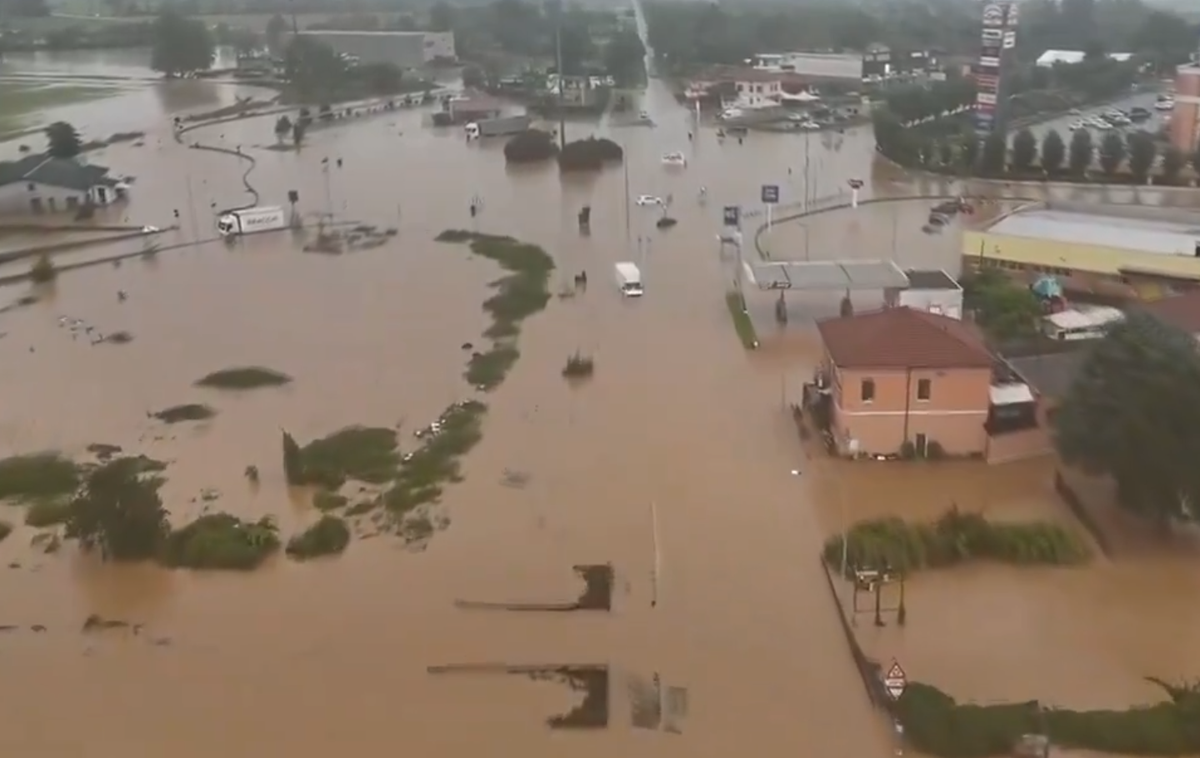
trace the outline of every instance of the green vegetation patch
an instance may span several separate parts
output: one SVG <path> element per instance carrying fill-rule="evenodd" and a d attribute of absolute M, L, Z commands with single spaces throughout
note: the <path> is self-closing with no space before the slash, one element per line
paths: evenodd
<path fill-rule="evenodd" d="M 228 390 L 244 390 L 280 386 L 290 383 L 293 379 L 286 374 L 267 368 L 255 366 L 228 368 L 211 373 L 195 382 L 195 386 Z"/>
<path fill-rule="evenodd" d="M 37 125 L 37 114 L 48 109 L 110 96 L 120 91 L 111 86 L 84 86 L 53 84 L 37 81 L 0 81 L 0 102 L 4 103 L 3 111 L 0 115 L 0 140 L 20 135 L 25 129 Z"/>
<path fill-rule="evenodd" d="M 756 349 L 759 344 L 754 326 L 746 308 L 744 298 L 741 294 L 735 291 L 728 291 L 726 295 L 726 304 L 732 319 L 735 330 L 744 347 L 749 350 Z"/>
<path fill-rule="evenodd" d="M 350 542 L 351 532 L 345 521 L 339 517 L 327 514 L 323 516 L 314 524 L 303 532 L 292 537 L 288 542 L 286 548 L 287 555 L 298 560 L 303 560 L 342 553 Z"/>
<path fill-rule="evenodd" d="M 483 402 L 467 401 L 452 406 L 440 419 L 440 431 L 426 437 L 423 446 L 406 457 L 395 484 L 384 494 L 383 503 L 394 516 L 402 517 L 422 505 L 435 502 L 441 495 L 443 485 L 461 480 L 460 459 L 482 439 L 482 421 L 487 409 Z"/>
<path fill-rule="evenodd" d="M 288 433 L 283 433 L 283 450 L 285 475 L 290 485 L 316 485 L 332 491 L 339 489 L 348 479 L 375 484 L 385 484 L 395 479 L 400 462 L 396 430 L 390 428 L 350 426 L 300 447 Z"/>
<path fill-rule="evenodd" d="M 179 529 L 171 531 L 167 537 L 162 552 L 162 560 L 167 566 L 196 569 L 254 570 L 281 547 L 276 525 L 269 516 L 254 522 L 247 522 L 225 512 L 203 515 Z"/>
<path fill-rule="evenodd" d="M 31 504 L 27 509 L 25 515 L 25 524 L 32 527 L 39 528 L 50 527 L 68 522 L 71 511 L 70 501 L 43 500 Z"/>
<path fill-rule="evenodd" d="M 34 283 L 45 284 L 55 280 L 58 272 L 48 254 L 42 253 L 30 268 L 29 277 Z"/>
<path fill-rule="evenodd" d="M 170 424 L 188 421 L 198 421 L 210 419 L 216 415 L 216 411 L 207 405 L 194 403 L 174 406 L 151 414 L 155 419 Z"/>
<path fill-rule="evenodd" d="M 1077 711 L 1039 707 L 1037 702 L 991 705 L 960 704 L 934 686 L 910 681 L 896 705 L 896 712 L 905 729 L 905 737 L 919 752 L 944 758 L 983 758 L 1013 754 L 1013 749 L 1025 734 L 1046 734 L 1054 746 L 1113 754 L 1169 756 L 1200 754 L 1200 686 L 1176 687 L 1151 678 L 1168 693 L 1170 701 L 1125 710 Z"/>
<path fill-rule="evenodd" d="M 337 493 L 324 491 L 319 491 L 314 494 L 313 504 L 316 509 L 325 512 L 336 510 L 345 507 L 348 503 L 348 498 Z"/>
<path fill-rule="evenodd" d="M 1021 565 L 1077 565 L 1091 557 L 1088 548 L 1074 533 L 1059 525 L 1047 522 L 991 522 L 979 514 L 962 512 L 952 507 L 934 522 L 908 522 L 895 517 L 858 522 L 850 528 L 846 545 L 847 567 L 889 568 L 901 572 L 951 566 L 972 560 L 991 560 Z M 827 565 L 840 568 L 843 552 L 843 537 L 839 535 L 828 539 L 822 552 Z"/>
<path fill-rule="evenodd" d="M 31 500 L 52 499 L 70 496 L 79 488 L 81 481 L 81 469 L 79 465 L 55 452 L 43 452 L 0 459 L 0 500 L 8 499 Z"/>
<path fill-rule="evenodd" d="M 594 373 L 594 360 L 590 357 L 584 356 L 577 352 L 568 358 L 566 363 L 562 371 L 562 375 L 569 379 L 579 379 L 591 377 Z"/>
<path fill-rule="evenodd" d="M 485 331 L 484 336 L 494 341 L 514 339 L 519 335 L 521 321 L 545 309 L 551 297 L 548 287 L 550 276 L 555 266 L 552 258 L 539 246 L 520 242 L 510 237 L 484 234 L 463 230 L 445 230 L 436 239 L 441 242 L 468 244 L 473 253 L 497 262 L 509 274 L 491 285 L 497 292 L 483 303 L 483 308 L 491 315 L 493 324 Z M 491 389 L 500 384 L 520 356 L 514 344 L 496 342 L 490 350 L 473 355 L 465 374 L 466 380 L 476 387 Z"/>

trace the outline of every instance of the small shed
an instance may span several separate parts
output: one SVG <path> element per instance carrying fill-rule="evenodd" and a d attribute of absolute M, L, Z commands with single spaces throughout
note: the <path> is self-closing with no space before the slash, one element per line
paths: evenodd
<path fill-rule="evenodd" d="M 944 270 L 913 270 L 905 270 L 909 283 L 908 287 L 899 291 L 897 304 L 919 310 L 956 319 L 961 320 L 963 308 L 963 291 L 961 285 Z"/>

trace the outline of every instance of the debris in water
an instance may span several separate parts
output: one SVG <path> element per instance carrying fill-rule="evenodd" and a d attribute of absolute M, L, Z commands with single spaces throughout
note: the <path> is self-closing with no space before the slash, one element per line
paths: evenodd
<path fill-rule="evenodd" d="M 522 675 L 536 681 L 550 681 L 567 685 L 571 690 L 584 692 L 583 699 L 567 713 L 549 717 L 545 720 L 549 728 L 557 730 L 604 729 L 609 725 L 609 694 L 610 674 L 608 666 L 603 664 L 549 664 L 519 665 L 500 663 L 476 663 L 472 664 L 452 664 L 429 666 L 426 672 L 433 674 L 464 673 Z"/>
<path fill-rule="evenodd" d="M 455 606 L 462 609 L 483 610 L 502 610 L 520 612 L 538 612 L 611 611 L 614 574 L 612 564 L 594 564 L 577 565 L 572 568 L 585 582 L 584 589 L 575 601 L 555 603 L 535 602 L 499 602 L 456 600 Z"/>
<path fill-rule="evenodd" d="M 501 485 L 506 487 L 518 489 L 523 489 L 528 483 L 531 477 L 527 472 L 519 471 L 505 468 L 502 473 Z"/>

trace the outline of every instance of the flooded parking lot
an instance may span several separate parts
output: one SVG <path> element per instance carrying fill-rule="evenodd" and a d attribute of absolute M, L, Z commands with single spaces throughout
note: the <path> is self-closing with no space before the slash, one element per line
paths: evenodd
<path fill-rule="evenodd" d="M 339 559 L 302 565 L 280 561 L 249 575 L 217 575 L 99 564 L 70 550 L 49 556 L 29 547 L 30 530 L 20 529 L 0 547 L 0 624 L 21 627 L 1 636 L 0 749 L 21 755 L 190 756 L 402 750 L 438 756 L 516 750 L 535 756 L 562 752 L 545 721 L 579 703 L 579 695 L 550 682 L 507 676 L 430 676 L 429 665 L 484 662 L 609 667 L 609 729 L 565 736 L 574 755 L 718 755 L 755 747 L 761 752 L 883 757 L 892 748 L 855 675 L 816 555 L 844 515 L 926 508 L 934 500 L 1008 502 L 1041 513 L 1043 468 L 1022 469 L 1005 490 L 974 468 L 947 480 L 855 475 L 806 461 L 784 403 L 812 373 L 816 342 L 804 324 L 751 355 L 740 349 L 720 295 L 732 271 L 715 244 L 722 204 L 756 207 L 761 184 L 780 184 L 783 204 L 803 197 L 806 151 L 814 195 L 859 176 L 871 182 L 863 197 L 949 192 L 875 164 L 870 131 L 852 131 L 824 143 L 789 134 L 720 141 L 655 83 L 643 104 L 659 126 L 611 131 L 625 147 L 629 193 L 671 196 L 675 229 L 655 230 L 656 211 L 626 207 L 624 170 L 564 177 L 552 166 L 508 170 L 499 144 L 466 142 L 459 130 L 430 130 L 421 111 L 388 114 L 313 132 L 300 152 L 271 151 L 273 118 L 251 119 L 195 130 L 184 141 L 239 147 L 258 161 L 250 178 L 265 204 L 285 204 L 289 189 L 299 192 L 298 210 L 398 228 L 388 245 L 340 256 L 308 255 L 288 232 L 200 245 L 63 275 L 50 286 L 0 289 L 0 305 L 32 293 L 38 302 L 0 314 L 1 455 L 51 448 L 75 454 L 100 441 L 171 462 L 162 496 L 176 521 L 198 514 L 214 491 L 214 506 L 243 516 L 273 515 L 287 534 L 317 518 L 306 495 L 286 488 L 278 458 L 281 426 L 305 441 L 351 423 L 415 428 L 473 392 L 462 380 L 463 346 L 488 324 L 480 307 L 497 267 L 433 238 L 445 228 L 479 228 L 543 245 L 558 265 L 552 292 L 580 270 L 591 273 L 591 291 L 553 302 L 524 326 L 516 370 L 488 400 L 483 442 L 465 459 L 464 482 L 448 487 L 441 508 L 451 524 L 420 553 L 387 536 L 357 542 Z M 1024 573 L 987 568 L 914 582 L 912 630 L 868 642 L 879 656 L 903 655 L 914 674 L 969 698 L 1072 697 L 1090 685 L 1087 654 L 1120 656 L 1088 704 L 1133 702 L 1144 692 L 1125 689 L 1129 672 L 1157 673 L 1168 636 L 1196 629 L 1193 615 L 1142 636 L 1154 594 L 1142 593 L 1143 613 L 1122 611 L 1115 600 L 1137 577 L 1066 573 L 1027 596 Z M 214 210 L 246 202 L 243 160 L 189 149 L 169 138 L 166 97 L 143 146 L 113 145 L 92 158 L 138 179 L 120 220 L 165 226 L 181 211 L 180 228 L 162 237 L 180 242 L 210 236 Z M 955 234 L 933 239 L 919 230 L 925 202 L 814 220 L 806 245 L 814 256 L 880 257 L 956 271 Z M 455 608 L 455 598 L 568 598 L 580 591 L 572 565 L 610 563 L 617 573 L 611 614 L 476 614 Z M 628 680 L 658 674 L 664 686 L 686 687 L 689 714 L 674 733 L 637 734 Z M 196 378 L 233 365 L 264 365 L 295 377 L 285 388 L 226 396 L 193 387 Z M 1004 672 L 1045 665 L 1079 628 L 1107 638 L 1052 668 L 1054 686 Z M 218 410 L 211 422 L 163 427 L 146 412 L 201 400 Z M 648 294 L 635 302 L 620 299 L 609 273 L 619 260 L 640 260 Z M 134 336 L 127 345 L 93 345 L 61 328 L 63 316 Z M 562 381 L 561 362 L 577 350 L 595 358 L 596 377 L 580 387 Z M 88 614 L 144 624 L 147 632 L 80 632 Z M 1093 598 L 1107 609 L 1067 627 L 1051 624 L 1085 606 L 1061 604 L 1068 594 Z M 772 252 L 804 245 L 801 226 L 784 222 L 768 240 Z M 963 663 L 1004 645 L 983 676 Z M 592 205 L 592 236 L 580 236 L 575 213 Z M 661 155 L 686 150 L 687 169 L 666 170 Z M 1178 578 L 1163 593 L 1181 598 L 1195 589 Z M 242 474 L 252 463 L 263 473 L 256 488 Z M 600 128 L 568 123 L 569 139 Z M 236 88 L 186 81 L 212 87 L 223 102 Z M 477 194 L 483 210 L 473 222 L 467 208 Z M 513 471 L 524 475 L 521 488 L 503 484 Z M 1132 637 L 1155 642 L 1125 653 Z M 955 617 L 970 633 L 941 623 Z M 1005 620 L 985 628 L 989 611 Z"/>

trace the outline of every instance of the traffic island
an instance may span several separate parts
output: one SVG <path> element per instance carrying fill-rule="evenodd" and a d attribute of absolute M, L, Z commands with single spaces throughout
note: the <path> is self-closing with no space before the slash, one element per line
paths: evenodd
<path fill-rule="evenodd" d="M 740 341 L 747 350 L 753 350 L 759 348 L 759 343 L 753 322 L 747 310 L 744 296 L 737 291 L 731 290 L 726 293 L 726 302 L 735 330 Z"/>

